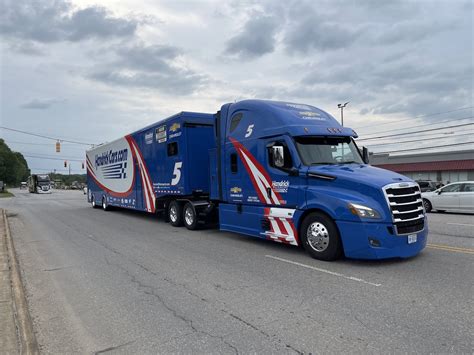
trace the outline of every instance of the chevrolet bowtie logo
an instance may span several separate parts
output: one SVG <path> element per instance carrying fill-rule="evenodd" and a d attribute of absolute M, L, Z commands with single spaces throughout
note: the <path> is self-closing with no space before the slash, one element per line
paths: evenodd
<path fill-rule="evenodd" d="M 174 123 L 174 124 L 170 126 L 169 131 L 172 132 L 176 132 L 179 128 L 180 130 L 180 124 L 178 123 Z"/>

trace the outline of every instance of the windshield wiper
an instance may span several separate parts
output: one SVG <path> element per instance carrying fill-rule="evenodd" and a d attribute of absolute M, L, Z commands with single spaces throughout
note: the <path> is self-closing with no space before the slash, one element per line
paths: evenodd
<path fill-rule="evenodd" d="M 353 164 L 351 163 L 361 164 L 361 163 L 354 161 L 344 161 L 337 163 L 340 164 Z"/>

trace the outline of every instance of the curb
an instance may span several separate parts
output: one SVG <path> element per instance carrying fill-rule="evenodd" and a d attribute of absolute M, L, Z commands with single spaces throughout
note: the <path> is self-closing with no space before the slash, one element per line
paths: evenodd
<path fill-rule="evenodd" d="M 3 210 L 2 215 L 3 220 L 4 218 L 6 241 L 11 274 L 11 284 L 16 324 L 18 333 L 20 348 L 20 354 L 39 354 L 38 344 L 33 330 L 33 326 L 29 312 L 22 281 L 19 264 L 17 259 L 5 209 Z"/>

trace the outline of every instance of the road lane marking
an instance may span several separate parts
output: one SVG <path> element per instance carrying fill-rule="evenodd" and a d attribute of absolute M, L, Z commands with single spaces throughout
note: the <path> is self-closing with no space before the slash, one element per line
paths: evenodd
<path fill-rule="evenodd" d="M 457 223 L 446 223 L 449 225 L 456 225 L 465 226 L 469 226 L 474 227 L 474 224 Z"/>
<path fill-rule="evenodd" d="M 454 247 L 446 245 L 432 244 L 427 244 L 427 247 L 430 248 L 434 249 L 441 250 L 456 252 L 470 254 L 474 254 L 474 249 L 470 248 Z"/>
<path fill-rule="evenodd" d="M 310 269 L 328 274 L 335 276 L 344 278 L 350 280 L 359 282 L 378 287 L 382 285 L 380 284 L 371 282 L 358 278 L 351 276 L 349 276 L 336 272 L 308 265 L 297 262 L 282 258 L 270 255 L 265 255 L 265 257 L 284 262 L 299 266 Z"/>

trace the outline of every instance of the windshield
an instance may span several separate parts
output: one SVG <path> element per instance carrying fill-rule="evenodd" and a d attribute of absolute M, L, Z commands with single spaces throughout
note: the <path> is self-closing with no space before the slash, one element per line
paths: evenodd
<path fill-rule="evenodd" d="M 364 164 L 358 150 L 351 137 L 320 137 L 302 136 L 300 137 L 295 137 L 296 145 L 302 161 L 305 165 L 332 164 L 344 164 L 351 163 Z"/>
<path fill-rule="evenodd" d="M 40 186 L 49 185 L 50 183 L 50 179 L 48 175 L 37 175 L 37 184 Z"/>

